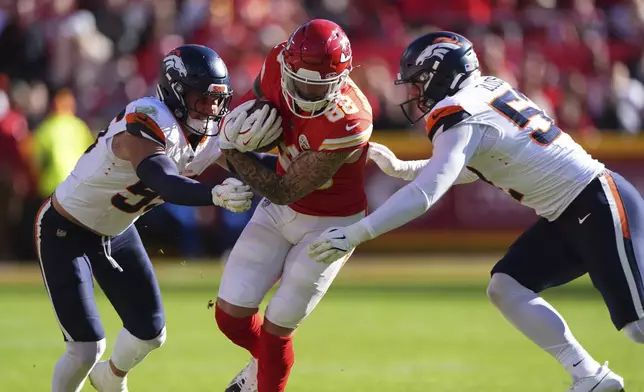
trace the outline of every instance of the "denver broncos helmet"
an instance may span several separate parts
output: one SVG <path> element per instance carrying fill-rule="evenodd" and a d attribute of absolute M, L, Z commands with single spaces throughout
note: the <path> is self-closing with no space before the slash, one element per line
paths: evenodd
<path fill-rule="evenodd" d="M 162 60 L 160 66 L 160 77 L 157 87 L 157 94 L 177 119 L 189 132 L 199 135 L 211 136 L 216 134 L 216 129 L 210 134 L 209 130 L 227 113 L 233 93 L 226 65 L 215 51 L 207 47 L 199 45 L 183 45 L 172 50 Z M 216 104 L 219 110 L 215 112 L 205 112 L 197 107 L 198 100 L 193 100 L 192 107 L 189 107 L 188 96 L 192 93 L 196 93 L 203 99 Z M 201 107 L 211 107 L 211 104 L 205 104 Z"/>
<path fill-rule="evenodd" d="M 461 35 L 445 31 L 426 34 L 416 39 L 407 47 L 400 60 L 400 70 L 395 85 L 409 85 L 410 99 L 400 105 L 407 119 L 413 124 L 425 116 L 441 100 L 456 93 L 470 76 L 479 75 L 479 63 L 471 42 Z M 413 114 L 408 112 L 408 104 L 415 101 L 422 114 L 414 119 Z"/>

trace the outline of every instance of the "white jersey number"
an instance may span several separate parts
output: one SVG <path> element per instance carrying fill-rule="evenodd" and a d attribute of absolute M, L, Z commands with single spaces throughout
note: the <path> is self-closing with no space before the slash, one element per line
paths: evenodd
<path fill-rule="evenodd" d="M 542 110 L 523 94 L 515 89 L 511 89 L 490 102 L 490 106 L 510 121 L 522 131 L 530 132 L 530 139 L 541 146 L 547 146 L 554 142 L 562 133 L 562 130 L 555 125 L 553 120 Z M 513 189 L 506 189 L 500 188 L 516 200 L 522 202 L 524 195 Z M 475 168 L 467 167 L 473 172 L 483 181 L 496 186 L 478 171 Z"/>
<path fill-rule="evenodd" d="M 160 202 L 153 203 L 158 196 L 155 192 L 145 186 L 142 181 L 138 181 L 138 182 L 125 188 L 125 189 L 129 194 L 123 192 L 117 193 L 112 197 L 111 202 L 112 205 L 122 212 L 131 214 L 138 213 L 141 209 L 145 208 L 144 213 L 157 206 Z M 89 154 L 96 146 L 101 138 L 104 137 L 108 132 L 107 128 L 99 132 L 94 143 L 89 146 L 83 154 Z M 125 115 L 125 109 L 117 114 L 111 124 L 121 121 Z M 131 199 L 140 198 L 136 202 Z"/>
<path fill-rule="evenodd" d="M 139 201 L 135 203 L 131 202 L 132 197 L 128 195 L 124 196 L 122 193 L 118 193 L 113 196 L 111 200 L 112 201 L 112 205 L 121 211 L 127 213 L 138 213 L 143 207 L 145 213 L 160 203 L 153 203 L 158 196 L 155 192 L 145 186 L 142 181 L 140 181 L 126 188 L 126 189 L 131 195 L 140 197 Z"/>

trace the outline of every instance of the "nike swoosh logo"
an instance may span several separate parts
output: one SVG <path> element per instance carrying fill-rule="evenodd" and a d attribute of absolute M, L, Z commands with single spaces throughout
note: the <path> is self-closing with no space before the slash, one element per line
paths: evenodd
<path fill-rule="evenodd" d="M 357 123 L 355 124 L 354 124 L 350 126 L 347 124 L 345 127 L 346 131 L 350 131 L 355 128 L 360 124 Z"/>
<path fill-rule="evenodd" d="M 346 239 L 346 237 L 343 233 L 342 235 L 334 238 L 335 239 Z M 328 232 L 330 233 L 336 232 L 339 230 L 335 229 L 333 229 Z"/>
<path fill-rule="evenodd" d="M 573 363 L 573 367 L 579 366 L 578 365 L 582 362 L 583 362 L 584 359 L 581 359 L 581 360 L 574 364 Z"/>
<path fill-rule="evenodd" d="M 582 218 L 578 218 L 578 221 L 580 225 L 584 223 L 584 222 L 591 214 L 592 213 L 588 213 L 587 215 Z"/>
<path fill-rule="evenodd" d="M 442 114 L 443 113 L 449 109 L 446 108 L 441 110 L 440 110 L 432 114 L 432 118 L 433 120 L 437 120 Z"/>

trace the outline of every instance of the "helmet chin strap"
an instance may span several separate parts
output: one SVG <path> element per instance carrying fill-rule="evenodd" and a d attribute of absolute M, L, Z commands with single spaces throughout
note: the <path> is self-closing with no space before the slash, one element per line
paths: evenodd
<path fill-rule="evenodd" d="M 305 101 L 299 100 L 295 100 L 295 102 L 298 108 L 306 112 L 311 113 L 317 112 L 328 107 L 330 101 L 311 103 L 309 103 Z"/>
<path fill-rule="evenodd" d="M 209 134 L 212 129 L 214 125 L 214 121 L 194 119 L 188 115 L 186 122 L 189 132 L 197 134 Z"/>

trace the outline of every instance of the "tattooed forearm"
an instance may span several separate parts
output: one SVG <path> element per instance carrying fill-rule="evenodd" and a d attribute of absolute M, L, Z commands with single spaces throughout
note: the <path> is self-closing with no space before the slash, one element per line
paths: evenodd
<path fill-rule="evenodd" d="M 257 161 L 236 150 L 222 150 L 225 156 L 245 182 L 252 187 L 255 191 L 268 199 L 275 204 L 282 205 L 290 204 L 300 199 L 323 185 L 330 180 L 351 153 L 351 151 L 333 153 L 308 151 L 301 154 L 292 162 L 284 176 L 279 176 L 265 167 Z"/>
<path fill-rule="evenodd" d="M 257 192 L 277 204 L 279 204 L 274 199 L 281 197 L 280 186 L 280 177 L 274 172 L 265 167 L 258 161 L 234 149 L 222 150 L 227 161 L 234 166 L 235 171 L 241 176 L 243 180 Z"/>

